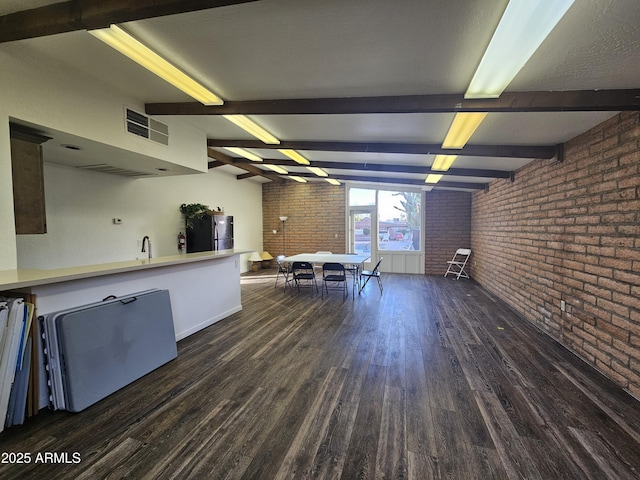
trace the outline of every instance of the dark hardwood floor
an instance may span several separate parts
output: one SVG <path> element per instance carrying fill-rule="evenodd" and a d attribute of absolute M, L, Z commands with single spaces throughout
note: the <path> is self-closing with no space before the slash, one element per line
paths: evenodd
<path fill-rule="evenodd" d="M 31 453 L 31 464 L 0 464 L 0 479 L 167 479 L 171 478 L 244 479 L 316 478 L 321 479 L 563 479 L 640 479 L 640 404 L 542 333 L 517 317 L 512 311 L 473 282 L 439 277 L 383 274 L 384 295 L 373 281 L 362 295 L 344 300 L 340 292 L 331 292 L 328 298 L 306 291 L 292 295 L 273 288 L 273 277 L 262 273 L 243 276 L 243 311 L 179 342 L 179 358 L 80 413 L 45 412 L 0 434 L 0 452 Z M 35 463 L 37 453 L 68 454 L 68 463 Z M 74 463 L 73 452 L 79 452 L 79 463 Z"/>

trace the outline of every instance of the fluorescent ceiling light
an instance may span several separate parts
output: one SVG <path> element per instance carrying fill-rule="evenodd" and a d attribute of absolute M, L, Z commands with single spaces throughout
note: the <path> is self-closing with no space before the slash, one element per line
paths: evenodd
<path fill-rule="evenodd" d="M 430 174 L 426 176 L 425 183 L 428 183 L 433 184 L 438 183 L 443 176 L 442 174 Z"/>
<path fill-rule="evenodd" d="M 237 147 L 222 147 L 225 149 L 231 152 L 241 156 L 247 159 L 258 162 L 262 162 L 263 160 L 262 158 L 255 154 L 247 150 Z"/>
<path fill-rule="evenodd" d="M 574 0 L 510 0 L 469 86 L 464 98 L 497 98 L 505 89 L 534 53 L 574 2 Z"/>
<path fill-rule="evenodd" d="M 289 149 L 278 149 L 278 151 L 293 160 L 300 164 L 306 165 L 310 165 L 310 161 L 308 160 L 299 153 L 297 151 Z"/>
<path fill-rule="evenodd" d="M 307 183 L 307 180 L 299 176 L 289 176 L 289 178 L 301 183 Z"/>
<path fill-rule="evenodd" d="M 331 178 L 325 178 L 325 182 L 326 181 L 331 184 L 337 186 L 341 185 L 341 184 L 338 180 Z"/>
<path fill-rule="evenodd" d="M 108 28 L 87 31 L 92 35 L 112 47 L 182 91 L 205 105 L 221 105 L 223 100 L 157 54 L 116 25 L 112 25 Z"/>
<path fill-rule="evenodd" d="M 260 126 L 244 115 L 223 115 L 223 117 L 255 137 L 267 144 L 279 144 L 280 140 Z"/>
<path fill-rule="evenodd" d="M 457 156 L 453 155 L 436 155 L 435 159 L 431 167 L 432 170 L 447 171 L 451 166 L 454 162 Z"/>
<path fill-rule="evenodd" d="M 484 119 L 488 113 L 484 112 L 461 112 L 455 114 L 453 121 L 445 138 L 442 144 L 442 148 L 460 149 L 464 147 L 467 142 Z"/>
<path fill-rule="evenodd" d="M 286 169 L 280 166 L 276 165 L 269 164 L 265 164 L 264 166 L 269 169 L 273 171 L 281 174 L 285 174 L 285 175 L 289 173 Z"/>
<path fill-rule="evenodd" d="M 323 177 L 328 177 L 328 173 L 321 168 L 317 167 L 315 167 L 307 166 L 306 168 L 318 176 Z"/>

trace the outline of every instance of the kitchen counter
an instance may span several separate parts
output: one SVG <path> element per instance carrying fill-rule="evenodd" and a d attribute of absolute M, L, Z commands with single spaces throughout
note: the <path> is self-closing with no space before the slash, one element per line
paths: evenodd
<path fill-rule="evenodd" d="M 240 255 L 249 251 L 223 250 L 160 257 L 142 260 L 135 260 L 47 270 L 21 269 L 0 271 L 0 292 L 19 289 L 35 295 L 37 315 L 44 315 L 48 313 L 97 302 L 112 295 L 121 296 L 152 289 L 169 290 L 176 341 L 184 338 L 242 310 L 240 276 Z M 44 408 L 48 403 L 45 368 L 41 358 L 39 367 L 41 384 L 39 405 Z"/>
<path fill-rule="evenodd" d="M 226 250 L 194 253 L 166 256 L 148 259 L 124 261 L 47 270 L 41 269 L 26 269 L 0 270 L 0 291 L 10 290 L 41 285 L 45 285 L 127 272 L 139 271 L 148 269 L 220 259 L 249 252 L 250 251 Z"/>

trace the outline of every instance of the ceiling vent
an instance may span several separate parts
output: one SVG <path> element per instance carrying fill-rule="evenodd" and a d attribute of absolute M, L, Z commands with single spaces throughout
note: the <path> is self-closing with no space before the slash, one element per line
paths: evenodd
<path fill-rule="evenodd" d="M 168 126 L 148 116 L 127 108 L 126 109 L 125 116 L 126 130 L 127 132 L 150 140 L 163 145 L 168 145 L 169 139 L 169 135 Z"/>
<path fill-rule="evenodd" d="M 95 164 L 91 165 L 78 166 L 77 168 L 98 172 L 118 175 L 130 177 L 139 177 L 152 176 L 156 174 L 132 170 L 123 168 L 115 167 L 105 164 Z"/>

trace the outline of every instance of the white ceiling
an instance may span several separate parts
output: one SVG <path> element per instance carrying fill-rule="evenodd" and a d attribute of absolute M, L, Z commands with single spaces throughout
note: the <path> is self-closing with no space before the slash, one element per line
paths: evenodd
<path fill-rule="evenodd" d="M 124 24 L 132 34 L 219 94 L 225 100 L 244 100 L 405 95 L 460 94 L 465 91 L 505 7 L 508 0 L 465 1 L 407 0 L 263 0 L 255 2 L 142 20 Z M 506 92 L 626 89 L 640 87 L 640 10 L 637 0 L 578 0 L 508 87 Z M 308 115 L 255 115 L 250 117 L 282 140 L 441 143 L 453 117 L 453 113 L 420 113 L 414 114 Z M 83 31 L 79 31 L 20 41 L 60 62 L 61 68 L 74 68 L 124 91 L 146 103 L 187 102 L 191 99 Z M 490 113 L 470 141 L 469 145 L 554 145 L 568 140 L 611 117 L 617 112 L 566 112 L 558 113 Z M 376 163 L 431 166 L 433 155 L 415 155 L 306 151 L 301 152 L 312 161 Z M 218 116 L 187 116 L 183 120 L 206 131 L 210 139 L 252 139 L 235 125 Z M 513 171 L 530 160 L 480 157 L 459 157 L 454 167 Z M 0 15 L 56 2 L 41 0 L 4 0 L 0 6 Z M 445 176 L 442 180 L 487 182 L 492 179 Z M 274 150 L 255 150 L 268 158 L 286 158 Z M 245 173 L 236 167 L 219 167 L 237 173 Z"/>

